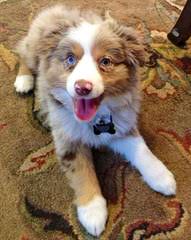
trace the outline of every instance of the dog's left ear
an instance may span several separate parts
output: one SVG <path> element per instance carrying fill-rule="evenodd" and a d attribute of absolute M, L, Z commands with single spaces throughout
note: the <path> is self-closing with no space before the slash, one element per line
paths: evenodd
<path fill-rule="evenodd" d="M 146 53 L 143 38 L 139 32 L 132 28 L 131 27 L 121 26 L 121 36 L 125 50 L 127 59 L 126 59 L 128 64 L 136 66 L 136 65 L 143 66 L 145 62 L 145 59 Z"/>
<path fill-rule="evenodd" d="M 146 52 L 145 50 L 146 48 L 145 46 L 143 34 L 140 32 L 131 27 L 129 27 L 120 24 L 110 16 L 109 12 L 106 12 L 105 15 L 105 20 L 112 30 L 113 31 L 120 37 L 122 45 L 124 48 L 126 54 L 126 58 L 127 64 L 134 66 L 138 66 L 136 65 L 142 66 L 144 65 Z"/>

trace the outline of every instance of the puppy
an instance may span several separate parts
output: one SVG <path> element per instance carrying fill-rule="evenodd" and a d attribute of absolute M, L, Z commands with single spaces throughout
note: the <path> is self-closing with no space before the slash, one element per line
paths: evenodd
<path fill-rule="evenodd" d="M 36 84 L 40 101 L 42 113 L 46 115 L 50 126 L 55 145 L 57 157 L 64 171 L 75 194 L 75 201 L 79 221 L 90 234 L 99 236 L 105 228 L 106 221 L 108 215 L 106 201 L 102 195 L 92 162 L 91 147 L 98 148 L 104 144 L 112 150 L 121 154 L 139 170 L 144 180 L 152 189 L 165 195 L 173 195 L 176 191 L 176 185 L 173 175 L 149 149 L 139 132 L 137 128 L 137 116 L 139 112 L 140 100 L 138 69 L 144 59 L 144 48 L 140 36 L 134 29 L 121 25 L 107 14 L 103 18 L 91 12 L 83 12 L 73 9 L 68 9 L 63 6 L 55 6 L 42 11 L 34 20 L 27 35 L 20 43 L 17 50 L 21 60 L 18 75 L 14 84 L 17 92 L 26 93 L 34 88 L 33 72 L 37 75 Z"/>

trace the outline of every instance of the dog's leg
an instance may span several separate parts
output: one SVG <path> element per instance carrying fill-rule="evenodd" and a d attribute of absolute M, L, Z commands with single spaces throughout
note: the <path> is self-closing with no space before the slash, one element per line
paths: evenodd
<path fill-rule="evenodd" d="M 61 143 L 59 138 L 59 142 L 55 144 L 58 158 L 65 173 L 69 181 L 70 186 L 73 188 L 75 195 L 75 203 L 77 207 L 77 214 L 80 222 L 91 235 L 99 236 L 105 228 L 105 224 L 107 219 L 107 211 L 106 202 L 101 193 L 101 192 L 92 161 L 92 157 L 90 149 L 82 146 L 75 147 L 75 143 L 72 144 L 67 142 Z"/>
<path fill-rule="evenodd" d="M 22 94 L 27 93 L 31 90 L 33 89 L 34 85 L 34 78 L 32 74 L 32 73 L 23 60 L 20 60 L 19 70 L 15 81 L 14 84 L 14 88 L 15 86 L 16 92 L 17 92 Z"/>
<path fill-rule="evenodd" d="M 113 150 L 122 154 L 132 163 L 133 167 L 134 166 L 139 170 L 143 177 L 143 178 L 152 189 L 165 195 L 174 195 L 176 192 L 176 183 L 173 175 L 157 157 L 150 151 L 143 138 L 138 134 L 134 135 L 132 135 L 125 138 L 116 140 L 112 142 L 110 146 Z"/>

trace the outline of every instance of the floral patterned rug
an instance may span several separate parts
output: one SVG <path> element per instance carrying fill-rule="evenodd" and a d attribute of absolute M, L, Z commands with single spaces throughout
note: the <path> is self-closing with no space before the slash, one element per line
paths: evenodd
<path fill-rule="evenodd" d="M 191 42 L 186 49 L 178 49 L 167 40 L 166 35 L 171 29 L 178 17 L 185 3 L 185 0 L 120 0 L 116 1 L 100 0 L 66 0 L 61 2 L 81 8 L 91 8 L 99 12 L 103 9 L 111 9 L 111 14 L 125 24 L 132 25 L 144 33 L 148 46 L 148 54 L 146 63 L 141 71 L 143 98 L 142 110 L 140 116 L 140 129 L 152 151 L 162 160 L 175 175 L 178 189 L 176 197 L 165 197 L 151 190 L 142 180 L 138 172 L 134 169 L 119 156 L 112 153 L 105 149 L 94 151 L 94 156 L 96 169 L 103 193 L 108 202 L 109 212 L 109 217 L 106 229 L 100 240 L 141 240 L 145 239 L 166 240 L 191 240 L 191 105 Z M 0 0 L 0 153 L 0 240 L 40 240 L 95 239 L 86 233 L 77 221 L 74 207 L 72 203 L 73 193 L 67 184 L 65 177 L 58 166 L 50 133 L 42 127 L 37 115 L 38 106 L 34 94 L 27 97 L 18 97 L 14 91 L 13 84 L 18 67 L 18 59 L 14 52 L 15 43 L 25 34 L 32 19 L 38 9 L 59 1 L 47 0 Z"/>

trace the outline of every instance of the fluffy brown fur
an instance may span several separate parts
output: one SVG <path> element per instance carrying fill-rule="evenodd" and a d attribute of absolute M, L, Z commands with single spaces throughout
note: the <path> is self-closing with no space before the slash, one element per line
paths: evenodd
<path fill-rule="evenodd" d="M 67 9 L 62 6 L 51 7 L 39 14 L 32 24 L 27 36 L 20 42 L 18 50 L 21 60 L 19 75 L 31 75 L 31 71 L 38 73 L 37 82 L 38 93 L 41 104 L 41 109 L 43 113 L 49 115 L 47 120 L 51 127 L 52 133 L 54 139 L 57 156 L 61 165 L 69 180 L 70 185 L 74 190 L 79 220 L 84 226 L 88 232 L 94 235 L 98 235 L 104 230 L 107 217 L 106 203 L 101 193 L 92 162 L 90 146 L 111 145 L 113 149 L 117 149 L 118 142 L 123 140 L 128 142 L 132 138 L 132 143 L 136 142 L 135 149 L 138 149 L 139 143 L 144 145 L 139 149 L 144 149 L 145 153 L 156 162 L 155 158 L 147 149 L 137 130 L 137 115 L 139 111 L 140 99 L 139 80 L 137 70 L 144 60 L 144 48 L 140 36 L 134 29 L 121 25 L 107 14 L 105 17 L 100 17 L 92 13 L 83 13 L 76 10 Z M 70 28 L 77 29 L 83 22 L 87 23 L 93 27 L 99 25 L 99 32 L 97 33 L 90 50 L 90 54 L 96 67 L 96 74 L 102 77 L 105 92 L 101 92 L 102 98 L 97 114 L 103 116 L 107 110 L 112 115 L 116 130 L 116 134 L 112 135 L 108 134 L 102 134 L 98 136 L 93 133 L 93 120 L 85 123 L 76 120 L 74 116 L 73 101 L 72 97 L 68 93 L 66 87 L 69 78 L 85 54 L 85 50 L 80 43 L 70 38 Z M 72 53 L 76 58 L 76 62 L 72 65 L 68 65 L 67 56 Z M 106 56 L 111 62 L 107 65 L 102 64 L 101 59 Z M 15 84 L 21 93 L 23 86 L 18 79 Z M 118 149 L 122 154 L 126 147 L 120 150 L 120 143 Z"/>

